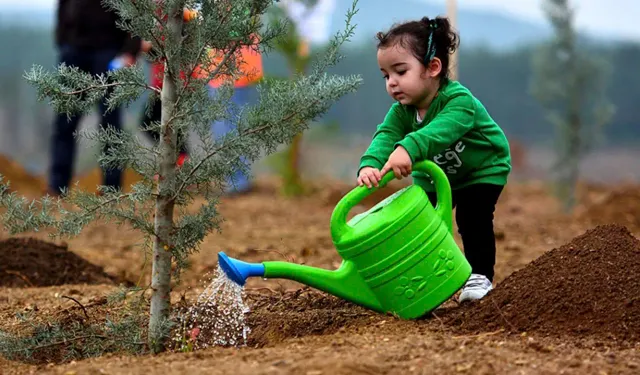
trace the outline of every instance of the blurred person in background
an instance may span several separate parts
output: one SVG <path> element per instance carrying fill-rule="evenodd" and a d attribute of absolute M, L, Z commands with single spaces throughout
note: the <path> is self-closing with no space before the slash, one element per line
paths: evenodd
<path fill-rule="evenodd" d="M 159 96 L 153 103 L 149 111 L 143 110 L 140 121 L 140 126 L 143 130 L 152 123 L 161 121 L 161 114 L 162 104 Z M 155 88 L 162 89 L 164 74 L 164 60 L 149 61 L 150 67 L 150 86 Z M 175 164 L 179 167 L 185 162 L 188 157 L 188 150 L 184 133 L 179 135 L 178 143 L 180 144 L 179 156 Z M 159 132 L 146 129 L 142 132 L 156 144 L 159 140 Z M 187 22 L 194 18 L 197 14 L 196 12 L 188 9 L 183 9 L 183 21 Z M 149 50 L 153 48 L 153 44 L 144 40 L 145 46 L 149 46 Z M 162 16 L 159 7 L 158 9 L 158 16 Z"/>
<path fill-rule="evenodd" d="M 253 46 L 243 46 L 238 52 L 242 63 L 239 68 L 240 73 L 238 78 L 234 81 L 234 93 L 230 101 L 239 108 L 250 103 L 255 84 L 263 77 L 263 66 L 261 53 L 255 50 Z M 250 191 L 252 184 L 249 178 L 240 171 L 236 171 L 227 181 L 228 187 L 225 193 L 232 194 L 238 194 Z M 155 61 L 151 63 L 150 83 L 152 87 L 162 88 L 164 65 L 164 61 Z M 161 101 L 156 99 L 149 113 L 142 113 L 141 126 L 148 125 L 152 122 L 159 122 L 161 118 Z M 226 120 L 212 122 L 211 130 L 213 137 L 220 137 L 234 129 L 234 124 Z M 220 58 L 216 51 L 208 50 L 213 64 L 209 67 L 202 67 L 194 72 L 194 77 L 202 77 L 216 68 Z M 226 77 L 217 77 L 208 82 L 211 98 L 215 97 L 219 88 L 225 81 Z M 188 150 L 185 139 L 179 141 L 181 145 L 179 154 L 176 164 L 179 168 L 188 158 Z M 185 9 L 183 13 L 183 21 L 188 22 L 194 19 L 198 14 L 197 10 Z M 154 142 L 158 142 L 158 133 L 150 131 L 146 133 Z M 244 163 L 249 167 L 248 161 L 242 157 Z"/>
<path fill-rule="evenodd" d="M 259 51 L 254 50 L 253 46 L 244 46 L 239 50 L 241 63 L 238 69 L 240 72 L 239 77 L 234 82 L 234 91 L 230 101 L 239 109 L 246 105 L 251 103 L 256 84 L 263 78 L 263 66 L 262 57 Z M 242 171 L 238 170 L 234 174 L 227 182 L 228 186 L 225 193 L 233 195 L 249 192 L 252 188 L 252 183 L 249 177 L 245 175 Z M 214 137 L 222 137 L 230 131 L 234 130 L 235 126 L 231 121 L 225 120 L 221 120 L 212 122 L 211 130 Z M 213 97 L 217 95 L 219 87 L 224 83 L 224 78 L 215 78 L 209 82 L 210 96 Z M 245 158 L 241 157 L 242 162 L 250 169 L 249 161 Z M 214 65 L 211 69 L 215 69 Z"/>
<path fill-rule="evenodd" d="M 55 39 L 59 54 L 59 63 L 76 67 L 85 72 L 95 75 L 105 73 L 110 69 L 110 63 L 115 60 L 125 67 L 135 63 L 138 54 L 143 47 L 143 42 L 117 26 L 118 14 L 103 7 L 101 0 L 58 0 Z M 66 114 L 57 114 L 54 123 L 54 128 L 51 140 L 51 163 L 49 172 L 48 193 L 54 195 L 60 195 L 62 189 L 68 189 L 72 177 L 76 151 L 76 141 L 73 135 L 82 116 L 73 115 L 69 121 Z M 100 126 L 105 127 L 109 125 L 119 130 L 122 124 L 121 112 L 118 107 L 109 113 L 105 113 L 107 103 L 101 102 L 99 108 L 101 116 Z M 122 179 L 122 171 L 118 169 L 103 170 L 103 184 L 110 187 L 120 188 Z M 104 145 L 105 151 L 109 145 Z"/>

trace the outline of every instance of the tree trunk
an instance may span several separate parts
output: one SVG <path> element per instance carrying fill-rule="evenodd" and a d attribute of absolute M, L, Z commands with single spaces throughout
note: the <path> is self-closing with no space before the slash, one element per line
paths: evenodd
<path fill-rule="evenodd" d="M 180 74 L 168 68 L 169 65 L 165 61 L 165 71 L 161 96 L 162 105 L 161 122 L 160 153 L 158 187 L 158 196 L 156 201 L 155 220 L 155 230 L 156 236 L 153 249 L 152 270 L 152 292 L 150 314 L 148 343 L 153 353 L 158 353 L 165 350 L 165 342 L 167 338 L 164 325 L 168 322 L 170 314 L 171 268 L 172 264 L 171 239 L 173 227 L 174 201 L 172 197 L 170 186 L 175 177 L 175 165 L 177 157 L 177 135 L 169 121 L 174 112 L 174 108 L 177 98 L 177 89 L 176 82 Z M 174 35 L 174 40 L 178 40 L 182 27 L 182 12 L 179 16 L 171 17 L 167 24 L 168 32 Z"/>
<path fill-rule="evenodd" d="M 300 168 L 299 164 L 300 154 L 300 146 L 302 139 L 302 133 L 295 135 L 289 148 L 288 153 L 288 162 L 287 171 L 285 179 L 285 193 L 288 195 L 299 195 L 303 190 L 300 175 Z"/>
<path fill-rule="evenodd" d="M 566 169 L 566 196 L 564 197 L 565 211 L 570 212 L 576 204 L 577 185 L 579 178 L 579 168 L 582 155 L 581 119 L 579 111 L 579 97 L 583 94 L 578 92 L 574 91 L 570 101 L 570 105 L 568 119 L 568 132 L 567 153 L 568 157 Z"/>
<path fill-rule="evenodd" d="M 564 197 L 564 206 L 565 212 L 570 212 L 576 204 L 576 192 L 580 175 L 580 160 L 582 157 L 582 120 L 580 116 L 580 104 L 583 93 L 581 91 L 580 78 L 576 76 L 576 72 L 578 63 L 576 54 L 572 47 L 571 54 L 571 58 L 573 62 L 571 65 L 572 76 L 570 81 L 569 92 L 570 93 L 567 118 L 567 158 L 564 162 L 566 166 L 565 184 L 566 194 Z"/>
<path fill-rule="evenodd" d="M 304 192 L 304 187 L 301 179 L 300 164 L 300 148 L 302 141 L 303 133 L 301 132 L 293 137 L 293 139 L 288 151 L 288 159 L 287 172 L 285 178 L 285 193 L 289 195 L 298 195 Z M 307 41 L 302 38 L 299 42 L 297 52 L 292 58 L 290 64 L 292 72 L 292 76 L 296 73 L 304 73 L 307 64 L 309 53 L 309 46 Z"/>

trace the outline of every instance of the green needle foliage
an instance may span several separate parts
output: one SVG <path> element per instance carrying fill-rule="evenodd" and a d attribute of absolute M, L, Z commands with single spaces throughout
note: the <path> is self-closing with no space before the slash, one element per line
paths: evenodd
<path fill-rule="evenodd" d="M 273 0 L 105 0 L 105 4 L 122 16 L 121 28 L 154 44 L 149 60 L 165 62 L 165 72 L 162 90 L 149 86 L 140 67 L 128 67 L 95 76 L 83 72 L 74 67 L 61 65 L 51 73 L 36 65 L 25 78 L 36 87 L 40 100 L 48 99 L 55 111 L 69 114 L 88 113 L 106 95 L 110 108 L 127 105 L 145 92 L 151 92 L 151 100 L 162 100 L 162 120 L 148 127 L 160 134 L 159 144 L 150 147 L 130 133 L 109 127 L 104 130 L 82 132 L 81 136 L 110 147 L 99 155 L 98 162 L 105 167 L 131 168 L 144 177 L 127 193 L 101 186 L 101 195 L 76 189 L 66 192 L 62 199 L 45 198 L 33 202 L 8 191 L 8 184 L 0 180 L 0 203 L 6 209 L 2 216 L 4 225 L 12 234 L 49 228 L 58 236 L 76 236 L 90 223 L 99 220 L 129 225 L 145 234 L 152 254 L 152 274 L 149 324 L 147 342 L 152 352 L 165 351 L 170 328 L 170 298 L 171 282 L 186 265 L 189 255 L 196 251 L 203 238 L 213 230 L 218 230 L 222 218 L 217 209 L 218 200 L 228 177 L 238 170 L 249 173 L 241 157 L 253 161 L 262 156 L 274 152 L 279 145 L 287 144 L 344 95 L 356 91 L 361 82 L 360 76 L 339 76 L 327 74 L 327 69 L 340 61 L 339 47 L 353 35 L 352 17 L 356 14 L 356 0 L 347 14 L 345 30 L 336 34 L 323 56 L 316 61 L 307 74 L 297 73 L 290 80 L 265 79 L 258 84 L 259 101 L 255 104 L 235 109 L 229 102 L 233 89 L 232 81 L 238 76 L 242 62 L 239 52 L 242 48 L 252 48 L 266 53 L 288 30 L 287 22 L 263 22 L 263 16 L 273 4 Z M 189 160 L 180 168 L 176 168 L 177 151 L 186 132 L 196 133 L 200 140 L 199 146 L 191 149 Z M 235 130 L 221 137 L 210 134 L 210 123 L 224 118 L 236 125 Z M 215 98 L 210 98 L 207 86 L 209 80 L 220 77 L 229 78 Z M 197 18 L 185 23 L 182 16 L 185 8 L 198 10 Z M 206 200 L 195 213 L 186 211 L 197 196 Z"/>

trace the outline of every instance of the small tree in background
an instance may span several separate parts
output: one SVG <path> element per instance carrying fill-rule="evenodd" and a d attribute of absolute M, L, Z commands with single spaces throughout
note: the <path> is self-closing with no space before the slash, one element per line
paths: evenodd
<path fill-rule="evenodd" d="M 275 22 L 286 20 L 289 26 L 284 37 L 279 39 L 273 48 L 285 57 L 291 75 L 302 74 L 306 71 L 312 59 L 310 52 L 310 40 L 312 34 L 317 37 L 322 31 L 303 27 L 305 22 L 311 22 L 314 27 L 312 17 L 331 17 L 325 13 L 333 8 L 333 0 L 290 0 L 281 2 L 278 7 L 271 8 L 269 16 Z M 303 133 L 298 133 L 293 139 L 287 150 L 283 150 L 279 169 L 283 178 L 283 190 L 286 195 L 298 195 L 304 193 L 305 187 L 301 177 L 300 158 Z M 322 8 L 320 13 L 314 13 L 318 7 Z"/>
<path fill-rule="evenodd" d="M 285 10 L 280 7 L 272 7 L 270 14 L 271 22 L 279 23 L 286 19 L 288 27 L 285 34 L 274 45 L 274 50 L 283 55 L 287 62 L 291 76 L 304 73 L 310 61 L 310 56 L 307 49 L 307 45 L 298 32 L 296 28 L 295 22 L 288 17 Z M 298 195 L 302 193 L 304 189 L 299 170 L 300 148 L 303 133 L 301 132 L 294 136 L 288 148 L 284 150 L 285 162 L 281 169 L 283 180 L 283 190 L 286 195 Z"/>
<path fill-rule="evenodd" d="M 614 112 L 613 105 L 606 99 L 606 89 L 610 72 L 610 67 L 607 61 L 591 53 L 585 48 L 580 48 L 574 24 L 574 12 L 567 0 L 543 0 L 544 10 L 555 32 L 554 37 L 547 43 L 543 44 L 535 54 L 533 62 L 534 76 L 532 87 L 534 95 L 547 112 L 547 118 L 555 126 L 557 133 L 557 160 L 553 169 L 558 175 L 557 193 L 567 211 L 571 210 L 576 202 L 576 188 L 579 177 L 580 161 L 592 146 L 601 128 L 611 120 Z"/>
<path fill-rule="evenodd" d="M 100 154 L 98 162 L 105 167 L 133 168 L 144 179 L 132 187 L 130 193 L 101 187 L 101 195 L 73 189 L 62 199 L 45 198 L 30 202 L 14 193 L 8 194 L 8 186 L 0 181 L 0 201 L 5 208 L 2 221 L 11 234 L 51 227 L 56 236 L 77 236 L 85 226 L 97 220 L 113 220 L 118 224 L 126 223 L 145 234 L 152 256 L 152 272 L 148 345 L 153 352 L 163 351 L 170 332 L 170 282 L 186 266 L 188 257 L 211 230 L 218 229 L 222 220 L 216 208 L 226 179 L 239 169 L 249 173 L 240 156 L 253 161 L 262 155 L 271 153 L 305 129 L 309 122 L 328 110 L 332 104 L 345 94 L 356 90 L 361 80 L 356 76 L 343 77 L 326 74 L 326 69 L 340 61 L 339 47 L 353 35 L 352 17 L 355 13 L 356 0 L 348 13 L 345 32 L 337 34 L 324 55 L 315 62 L 308 75 L 296 74 L 289 80 L 265 80 L 258 85 L 259 103 L 242 108 L 231 108 L 232 83 L 242 62 L 238 51 L 245 46 L 266 51 L 288 28 L 286 21 L 263 25 L 262 17 L 274 0 L 106 0 L 105 4 L 121 15 L 123 29 L 155 44 L 151 61 L 165 61 L 163 89 L 159 90 L 149 86 L 141 69 L 137 67 L 124 68 L 95 77 L 70 66 L 60 65 L 56 72 L 47 72 L 41 67 L 35 66 L 25 77 L 37 88 L 39 99 L 48 98 L 55 111 L 70 114 L 90 111 L 106 94 L 110 108 L 130 103 L 149 90 L 155 100 L 162 100 L 162 114 L 160 123 L 150 125 L 152 131 L 160 131 L 160 142 L 151 148 L 129 133 L 112 129 L 83 132 L 83 136 L 97 142 L 110 144 L 108 152 Z M 190 151 L 190 159 L 180 168 L 176 168 L 179 133 L 196 132 L 202 144 Z M 227 117 L 238 129 L 215 140 L 209 131 L 211 122 Z M 214 100 L 209 98 L 207 84 L 211 79 L 222 76 L 230 79 Z M 183 8 L 198 10 L 197 18 L 187 23 L 183 22 Z M 186 210 L 198 195 L 206 199 L 195 214 Z"/>

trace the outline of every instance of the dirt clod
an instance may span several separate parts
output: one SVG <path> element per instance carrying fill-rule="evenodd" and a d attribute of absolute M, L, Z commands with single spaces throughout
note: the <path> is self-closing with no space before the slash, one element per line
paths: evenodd
<path fill-rule="evenodd" d="M 31 238 L 10 238 L 0 242 L 0 285 L 6 287 L 37 287 L 70 284 L 112 284 L 116 282 L 115 278 L 105 273 L 102 268 L 88 262 L 71 251 L 65 246 L 59 246 L 55 244 Z"/>
<path fill-rule="evenodd" d="M 461 309 L 452 319 L 453 323 L 466 331 L 491 331 L 502 327 L 513 332 L 535 332 L 551 336 L 591 337 L 601 342 L 634 341 L 640 338 L 640 301 L 637 296 L 640 289 L 640 241 L 631 234 L 627 228 L 616 224 L 595 227 L 564 245 L 547 252 L 524 268 L 510 275 L 482 300 Z"/>

